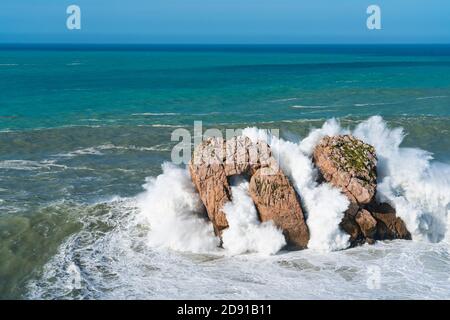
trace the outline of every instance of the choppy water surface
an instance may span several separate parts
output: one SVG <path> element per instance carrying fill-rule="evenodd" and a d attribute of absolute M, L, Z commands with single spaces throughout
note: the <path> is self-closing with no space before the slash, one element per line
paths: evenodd
<path fill-rule="evenodd" d="M 337 48 L 251 50 L 247 49 L 107 51 L 0 51 L 0 255 L 0 298 L 373 298 L 450 298 L 450 260 L 447 241 L 450 147 L 450 54 L 448 48 L 420 49 L 344 50 Z M 325 210 L 331 227 L 316 231 L 322 235 L 321 246 L 298 252 L 235 252 L 230 248 L 218 249 L 210 227 L 198 213 L 195 195 L 184 170 L 166 165 L 163 173 L 161 165 L 170 159 L 172 129 L 182 127 L 192 130 L 193 120 L 203 120 L 205 127 L 234 128 L 281 128 L 283 141 L 292 141 L 277 152 L 309 161 L 305 138 L 334 116 L 341 120 L 334 130 L 354 129 L 360 124 L 359 134 L 382 150 L 388 167 L 395 168 L 397 174 L 387 173 L 383 191 L 398 206 L 404 209 L 405 218 L 416 234 L 415 241 L 394 241 L 347 250 L 332 251 L 343 245 L 334 238 L 333 220 L 339 215 L 338 204 Z M 306 195 L 327 197 L 325 193 L 307 185 L 301 166 L 295 167 L 293 161 L 284 164 L 299 191 Z M 382 115 L 384 127 L 366 120 L 372 115 Z M 373 288 L 373 269 L 382 276 Z M 397 127 L 404 127 L 404 139 L 394 133 Z M 310 220 L 320 210 L 311 207 Z M 372 123 L 366 131 L 360 123 Z M 431 155 L 409 148 L 427 150 Z"/>

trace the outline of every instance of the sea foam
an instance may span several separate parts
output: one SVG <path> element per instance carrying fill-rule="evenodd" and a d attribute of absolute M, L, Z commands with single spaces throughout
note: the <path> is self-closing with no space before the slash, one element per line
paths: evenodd
<path fill-rule="evenodd" d="M 222 236 L 223 242 L 223 246 L 228 254 L 239 254 L 251 252 L 265 254 L 274 254 L 280 250 L 286 243 L 281 230 L 275 227 L 271 221 L 260 223 L 257 212 L 253 202 L 248 193 L 249 183 L 244 180 L 233 181 L 235 185 L 231 187 L 233 198 L 231 202 L 226 203 L 223 209 L 227 217 L 229 228 L 224 231 Z"/>
<path fill-rule="evenodd" d="M 378 157 L 378 198 L 382 201 L 387 201 L 394 205 L 398 214 L 405 222 L 415 239 L 426 239 L 432 242 L 441 241 L 445 236 L 448 227 L 447 222 L 450 206 L 450 166 L 442 163 L 432 162 L 432 153 L 416 148 L 404 148 L 400 146 L 405 134 L 402 128 L 389 129 L 381 117 L 375 116 L 358 125 L 354 131 L 354 135 L 375 147 Z"/>
<path fill-rule="evenodd" d="M 220 241 L 214 236 L 213 229 L 209 222 L 201 215 L 201 203 L 199 197 L 194 188 L 187 170 L 167 162 L 162 165 L 163 170 L 162 174 L 155 178 L 148 178 L 144 187 L 146 191 L 138 197 L 138 206 L 140 210 L 139 218 L 141 223 L 148 224 L 151 230 L 148 234 L 148 242 L 150 246 L 157 247 L 163 247 L 181 251 L 198 252 L 206 252 L 215 251 Z"/>
<path fill-rule="evenodd" d="M 380 117 L 372 117 L 352 130 L 344 128 L 335 120 L 328 120 L 321 128 L 313 129 L 305 138 L 295 142 L 273 137 L 267 131 L 254 128 L 245 128 L 244 133 L 252 139 L 262 139 L 270 143 L 284 170 L 301 196 L 311 235 L 309 249 L 268 256 L 281 248 L 284 242 L 280 232 L 270 223 L 260 223 L 254 206 L 248 194 L 248 182 L 243 180 L 232 183 L 233 200 L 224 206 L 230 226 L 223 234 L 223 248 L 218 248 L 219 242 L 210 223 L 205 217 L 199 197 L 191 181 L 188 170 L 169 163 L 163 164 L 161 176 L 147 178 L 144 192 L 135 198 L 119 199 L 94 207 L 97 211 L 82 216 L 83 229 L 68 238 L 44 267 L 42 274 L 27 284 L 27 298 L 126 299 L 155 299 L 159 298 L 184 299 L 319 299 L 330 298 L 361 299 L 448 298 L 450 287 L 448 279 L 450 233 L 446 230 L 450 222 L 449 205 L 449 165 L 433 162 L 430 153 L 422 150 L 400 147 L 405 134 L 401 128 L 390 129 Z M 413 234 L 413 241 L 389 241 L 347 250 L 339 250 L 348 246 L 348 236 L 340 231 L 338 225 L 349 201 L 336 189 L 327 184 L 318 184 L 311 157 L 314 147 L 324 135 L 351 133 L 376 147 L 378 156 L 379 198 L 392 203 Z M 380 289 L 368 290 L 369 270 L 375 269 L 381 273 Z"/>
<path fill-rule="evenodd" d="M 447 236 L 450 196 L 450 165 L 432 162 L 432 155 L 427 151 L 411 148 L 404 148 L 400 146 L 405 135 L 402 128 L 390 129 L 380 116 L 375 116 L 359 124 L 352 130 L 342 127 L 336 119 L 327 120 L 321 128 L 313 129 L 304 139 L 294 142 L 273 136 L 268 131 L 255 128 L 245 128 L 242 133 L 254 141 L 263 140 L 270 144 L 275 157 L 279 160 L 280 166 L 290 179 L 301 198 L 311 237 L 307 248 L 318 251 L 332 251 L 344 249 L 349 246 L 349 236 L 340 229 L 339 224 L 349 204 L 348 199 L 336 188 L 327 183 L 318 184 L 317 179 L 318 173 L 312 162 L 312 153 L 319 140 L 327 135 L 352 134 L 375 147 L 378 155 L 378 199 L 392 204 L 411 232 L 415 240 L 440 241 Z M 149 179 L 146 185 L 146 192 L 139 197 L 142 215 L 150 225 L 149 244 L 153 246 L 162 246 L 178 250 L 185 250 L 195 252 L 217 252 L 218 241 L 212 232 L 212 225 L 201 216 L 201 202 L 192 184 L 187 169 L 164 163 L 162 175 Z M 232 187 L 233 200 L 223 207 L 231 226 L 223 233 L 223 243 L 224 253 L 235 254 L 250 252 L 273 254 L 283 247 L 280 231 L 272 225 L 259 223 L 257 212 L 247 192 L 248 182 L 241 182 Z"/>

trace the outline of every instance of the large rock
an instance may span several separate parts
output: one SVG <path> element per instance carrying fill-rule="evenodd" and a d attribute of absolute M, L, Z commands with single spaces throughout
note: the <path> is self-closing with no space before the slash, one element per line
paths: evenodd
<path fill-rule="evenodd" d="M 368 208 L 377 222 L 376 238 L 381 240 L 385 240 L 402 239 L 411 240 L 411 235 L 402 219 L 396 216 L 396 212 L 393 207 L 386 203 L 372 203 Z"/>
<path fill-rule="evenodd" d="M 375 194 L 376 188 L 376 168 L 377 160 L 374 148 L 350 135 L 339 135 L 341 136 L 326 137 L 322 139 L 316 147 L 313 155 L 314 161 L 320 172 L 324 180 L 341 189 L 347 196 L 351 202 L 362 204 L 367 204 L 371 202 Z"/>
<path fill-rule="evenodd" d="M 271 175 L 264 174 L 264 168 L 258 170 L 251 178 L 249 189 L 249 193 L 253 200 L 259 213 L 261 221 L 273 221 L 276 226 L 283 230 L 285 236 L 288 243 L 298 248 L 302 249 L 306 248 L 309 240 L 309 232 L 304 217 L 297 193 L 286 176 L 280 171 Z"/>
<path fill-rule="evenodd" d="M 239 136 L 225 141 L 219 138 L 208 138 L 195 148 L 189 167 L 190 174 L 193 182 L 207 211 L 209 218 L 213 224 L 216 235 L 221 235 L 222 230 L 228 227 L 226 216 L 222 209 L 225 203 L 231 200 L 231 190 L 228 181 L 228 177 L 235 175 L 240 175 L 249 176 L 262 167 L 268 167 L 272 158 L 270 147 L 264 142 L 260 142 L 253 144 L 249 138 L 244 136 Z"/>
<path fill-rule="evenodd" d="M 386 203 L 380 204 L 375 200 L 377 181 L 376 168 L 377 158 L 373 147 L 350 135 L 335 136 L 323 138 L 316 147 L 313 154 L 313 160 L 319 170 L 321 180 L 330 183 L 341 190 L 350 201 L 350 206 L 346 211 L 340 225 L 343 230 L 350 235 L 351 246 L 366 243 L 372 244 L 377 240 L 411 239 L 411 236 L 404 223 L 396 214 L 395 209 Z"/>
<path fill-rule="evenodd" d="M 225 214 L 222 210 L 224 204 L 231 200 L 231 190 L 225 172 L 223 163 L 224 151 L 224 141 L 221 139 L 207 139 L 195 149 L 189 167 L 191 178 L 196 188 L 199 192 L 200 197 L 206 209 L 208 216 L 212 223 L 216 234 L 220 235 L 222 230 L 228 227 L 228 223 Z"/>
<path fill-rule="evenodd" d="M 249 192 L 257 208 L 261 222 L 272 220 L 276 226 L 283 230 L 288 243 L 299 248 L 306 248 L 309 237 L 309 233 L 301 207 L 299 197 L 288 179 L 278 167 L 277 163 L 271 153 L 270 148 L 266 143 L 261 141 L 254 143 L 247 137 L 239 136 L 226 141 L 216 138 L 207 139 L 195 149 L 189 167 L 192 180 L 206 209 L 209 218 L 213 224 L 215 232 L 219 237 L 222 231 L 229 226 L 223 208 L 224 204 L 232 199 L 228 178 L 235 175 L 242 175 L 250 179 Z"/>

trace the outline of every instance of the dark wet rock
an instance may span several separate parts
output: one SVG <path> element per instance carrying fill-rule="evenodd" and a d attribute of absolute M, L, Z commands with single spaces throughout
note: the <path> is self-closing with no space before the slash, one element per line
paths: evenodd
<path fill-rule="evenodd" d="M 396 212 L 394 208 L 390 205 L 386 203 L 376 204 L 378 203 L 372 203 L 369 207 L 373 216 L 377 221 L 377 225 L 376 238 L 382 240 L 404 239 L 408 240 L 412 239 L 411 235 L 402 219 L 396 216 Z"/>

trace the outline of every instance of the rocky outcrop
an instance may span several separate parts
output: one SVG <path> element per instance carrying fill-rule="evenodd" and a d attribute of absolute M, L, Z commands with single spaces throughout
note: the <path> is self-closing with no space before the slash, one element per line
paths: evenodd
<path fill-rule="evenodd" d="M 226 140 L 216 138 L 208 138 L 195 148 L 189 167 L 192 180 L 204 205 L 209 218 L 213 224 L 216 235 L 221 236 L 223 230 L 228 228 L 227 217 L 223 210 L 224 205 L 233 199 L 229 182 L 230 177 L 238 175 L 245 176 L 249 181 L 249 194 L 254 203 L 261 222 L 271 221 L 282 230 L 289 245 L 296 248 L 306 248 L 310 237 L 307 224 L 301 205 L 300 197 L 286 175 L 280 170 L 267 143 L 260 141 L 254 143 L 248 137 L 241 136 Z M 377 240 L 411 239 L 411 235 L 402 219 L 397 216 L 394 208 L 386 203 L 376 202 L 377 174 L 376 170 L 377 158 L 373 147 L 350 135 L 324 137 L 314 149 L 313 160 L 320 174 L 319 180 L 329 183 L 342 191 L 349 199 L 350 204 L 340 224 L 341 229 L 350 235 L 350 242 L 352 246 L 365 243 L 373 243 Z"/>
<path fill-rule="evenodd" d="M 235 175 L 242 175 L 247 177 L 250 181 L 249 193 L 256 206 L 261 221 L 271 221 L 282 230 L 289 244 L 298 248 L 306 248 L 309 238 L 309 234 L 301 206 L 299 197 L 289 180 L 279 168 L 276 161 L 272 155 L 270 148 L 265 142 L 261 141 L 254 143 L 247 137 L 239 136 L 226 141 L 216 138 L 207 139 L 195 149 L 189 167 L 191 177 L 214 227 L 216 234 L 220 236 L 222 231 L 229 226 L 223 208 L 225 203 L 231 200 L 232 196 L 228 178 Z"/>
<path fill-rule="evenodd" d="M 383 203 L 379 204 L 375 202 L 368 206 L 373 216 L 377 222 L 377 232 L 376 239 L 386 239 L 390 240 L 397 239 L 404 239 L 411 240 L 411 235 L 402 219 L 396 216 L 396 212 L 394 208 L 387 203 Z"/>
<path fill-rule="evenodd" d="M 306 248 L 309 240 L 309 233 L 297 193 L 285 175 L 279 170 L 274 174 L 268 175 L 264 173 L 263 169 L 259 169 L 251 178 L 250 182 L 249 191 L 259 213 L 261 221 L 273 221 L 276 226 L 282 229 L 288 243 L 301 249 Z"/>
<path fill-rule="evenodd" d="M 377 160 L 374 148 L 350 135 L 324 137 L 316 147 L 314 151 L 314 161 L 320 172 L 324 180 L 341 189 L 347 196 L 351 202 L 361 204 L 366 204 L 370 203 L 375 195 L 376 187 L 376 166 Z"/>
<path fill-rule="evenodd" d="M 367 144 L 350 135 L 340 135 L 336 136 L 323 138 L 316 147 L 313 154 L 313 160 L 319 171 L 321 180 L 329 183 L 338 188 L 346 195 L 350 202 L 350 206 L 346 212 L 340 225 L 342 229 L 350 235 L 350 241 L 353 246 L 364 243 L 373 243 L 377 240 L 411 239 L 411 236 L 402 220 L 397 216 L 394 208 L 385 203 L 379 204 L 375 199 L 377 183 L 376 165 L 377 159 L 374 147 Z"/>
<path fill-rule="evenodd" d="M 224 153 L 223 140 L 219 139 L 208 139 L 202 143 L 199 147 L 195 149 L 189 167 L 191 178 L 196 188 L 199 192 L 200 197 L 206 209 L 208 216 L 212 223 L 216 234 L 219 235 L 223 229 L 227 228 L 228 224 L 225 213 L 222 210 L 224 204 L 231 200 L 231 191 L 224 168 L 223 161 Z"/>

